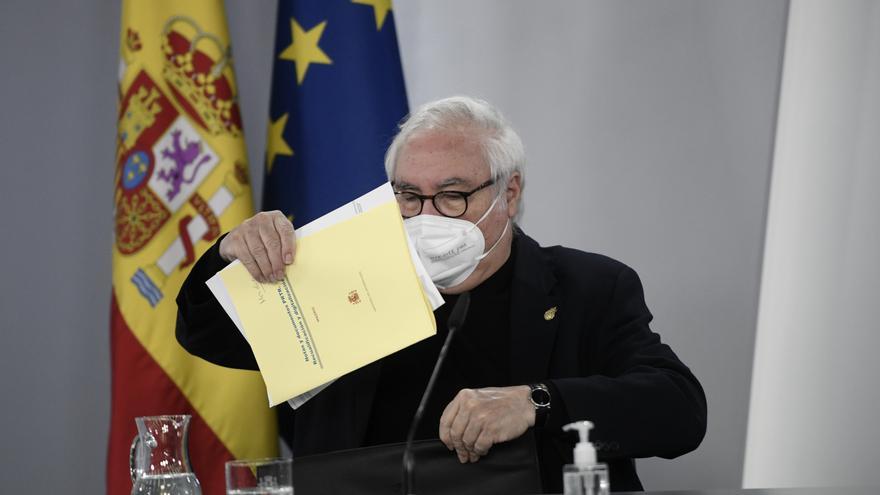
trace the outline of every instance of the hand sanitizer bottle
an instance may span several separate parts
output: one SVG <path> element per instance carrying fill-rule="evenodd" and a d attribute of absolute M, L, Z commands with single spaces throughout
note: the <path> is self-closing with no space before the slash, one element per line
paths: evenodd
<path fill-rule="evenodd" d="M 563 426 L 564 430 L 569 431 L 573 430 L 578 431 L 580 440 L 574 449 L 574 463 L 563 466 L 564 495 L 608 495 L 610 486 L 608 469 L 606 464 L 597 462 L 596 451 L 593 444 L 589 442 L 589 431 L 594 425 L 588 421 L 579 421 Z"/>

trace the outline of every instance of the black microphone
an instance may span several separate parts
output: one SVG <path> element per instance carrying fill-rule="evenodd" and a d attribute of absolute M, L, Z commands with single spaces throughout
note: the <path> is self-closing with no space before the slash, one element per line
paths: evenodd
<path fill-rule="evenodd" d="M 452 310 L 447 324 L 448 328 L 448 334 L 440 351 L 434 368 L 415 414 L 408 433 L 403 458 L 403 495 L 412 495 L 413 491 L 414 466 L 412 450 L 412 445 L 417 428 L 422 418 L 426 404 L 433 390 L 438 375 L 455 332 L 463 326 L 468 311 L 470 300 L 470 292 L 464 292 L 458 298 Z"/>

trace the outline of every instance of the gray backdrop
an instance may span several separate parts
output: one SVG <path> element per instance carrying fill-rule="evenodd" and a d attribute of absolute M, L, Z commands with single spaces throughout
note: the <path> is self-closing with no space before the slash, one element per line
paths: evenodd
<path fill-rule="evenodd" d="M 641 275 L 658 330 L 702 380 L 709 400 L 709 432 L 699 451 L 674 461 L 640 460 L 642 478 L 649 489 L 739 487 L 741 482 L 760 265 L 786 9 L 786 1 L 705 2 L 673 0 L 659 2 L 397 1 L 396 19 L 411 104 L 454 93 L 483 96 L 501 107 L 523 136 L 529 157 L 523 227 L 545 245 L 560 243 L 613 256 L 633 266 Z M 0 412 L 0 483 L 9 492 L 102 492 L 109 407 L 109 339 L 110 259 L 119 8 L 118 1 L 32 2 L 5 0 L 0 6 L 0 101 L 4 110 L 0 139 L 5 165 L 0 170 L 0 207 L 3 233 L 0 314 L 5 344 L 0 352 L 0 393 L 5 405 Z M 259 199 L 274 26 L 275 1 L 227 0 L 255 190 Z"/>
<path fill-rule="evenodd" d="M 764 254 L 743 484 L 748 487 L 825 486 L 880 486 L 880 428 L 876 425 L 880 412 L 880 362 L 877 358 L 880 336 L 876 307 L 880 297 L 880 195 L 880 52 L 880 2 L 873 0 L 799 0 L 791 2 L 787 36 Z"/>

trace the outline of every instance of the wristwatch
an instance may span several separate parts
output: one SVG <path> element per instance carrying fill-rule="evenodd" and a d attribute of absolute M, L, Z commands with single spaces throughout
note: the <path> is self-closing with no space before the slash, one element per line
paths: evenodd
<path fill-rule="evenodd" d="M 535 426 L 542 426 L 546 424 L 549 415 L 551 404 L 551 395 L 547 386 L 542 383 L 537 383 L 535 384 L 529 384 L 530 392 L 529 399 L 535 408 Z"/>

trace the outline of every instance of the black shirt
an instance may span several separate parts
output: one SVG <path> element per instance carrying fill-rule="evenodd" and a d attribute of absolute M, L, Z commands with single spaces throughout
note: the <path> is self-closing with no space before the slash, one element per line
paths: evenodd
<path fill-rule="evenodd" d="M 416 433 L 415 440 L 437 438 L 440 418 L 445 408 L 461 389 L 510 386 L 510 289 L 515 253 L 511 252 L 510 257 L 499 270 L 471 291 L 471 302 L 464 326 L 454 336 L 444 364 L 439 373 L 432 396 L 426 405 L 424 416 Z M 408 347 L 383 359 L 381 372 L 367 429 L 365 445 L 373 445 L 405 441 L 412 420 L 432 372 L 440 350 L 448 333 L 447 321 L 458 295 L 444 295 L 445 304 L 434 312 L 437 328 L 435 335 Z"/>

